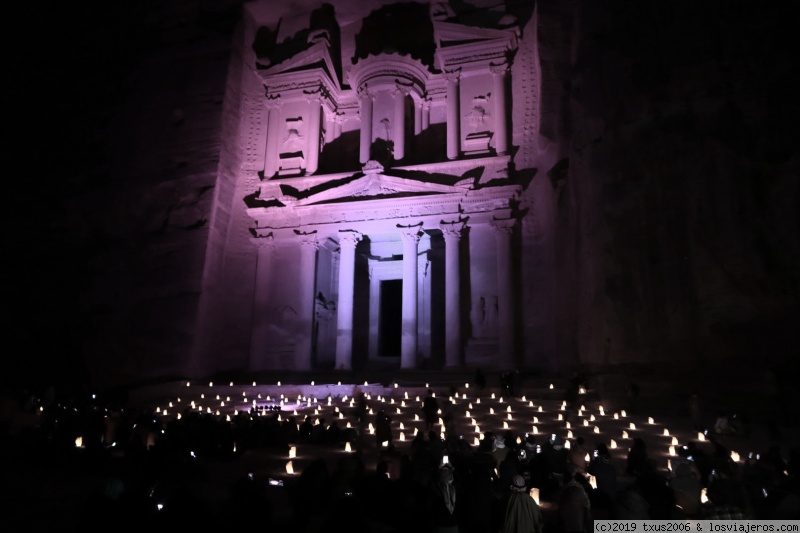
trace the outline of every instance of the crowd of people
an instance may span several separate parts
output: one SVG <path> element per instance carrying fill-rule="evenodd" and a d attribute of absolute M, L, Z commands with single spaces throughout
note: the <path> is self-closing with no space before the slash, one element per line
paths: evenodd
<path fill-rule="evenodd" d="M 381 408 L 369 416 L 366 398 L 360 397 L 351 414 L 356 425 L 342 428 L 336 420 L 298 419 L 267 408 L 241 412 L 230 419 L 187 409 L 180 418 L 165 421 L 149 412 L 132 410 L 97 398 L 72 399 L 27 397 L 19 399 L 18 410 L 36 413 L 37 425 L 21 428 L 2 427 L 2 455 L 22 465 L 43 461 L 51 469 L 74 468 L 91 481 L 77 514 L 82 531 L 102 528 L 124 516 L 127 523 L 151 529 L 218 525 L 228 527 L 269 524 L 273 531 L 335 531 L 362 532 L 427 531 L 440 533 L 589 532 L 592 519 L 657 519 L 708 518 L 797 519 L 800 506 L 800 452 L 795 447 L 785 459 L 776 445 L 739 463 L 731 460 L 729 451 L 712 437 L 713 453 L 704 452 L 694 441 L 679 448 L 669 473 L 656 468 L 642 439 L 634 439 L 624 465 L 617 464 L 604 443 L 589 444 L 579 437 L 567 443 L 558 435 L 517 435 L 510 431 L 485 431 L 477 447 L 452 430 L 442 439 L 437 412 L 441 407 L 431 393 L 419 409 L 427 425 L 407 446 L 399 447 L 393 439 L 390 418 Z M 213 465 L 234 465 L 246 451 L 261 450 L 283 456 L 290 445 L 302 445 L 320 456 L 289 479 L 267 478 L 255 472 L 243 473 L 228 489 L 226 497 L 212 505 L 195 487 L 202 485 Z M 326 447 L 340 448 L 343 442 L 350 442 L 355 453 L 336 455 L 334 463 L 324 457 Z M 376 440 L 366 436 L 365 425 L 374 423 Z M 368 447 L 378 454 L 375 462 L 365 460 Z"/>

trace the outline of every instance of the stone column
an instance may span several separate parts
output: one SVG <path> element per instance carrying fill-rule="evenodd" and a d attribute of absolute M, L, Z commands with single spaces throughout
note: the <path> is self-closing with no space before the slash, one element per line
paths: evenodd
<path fill-rule="evenodd" d="M 504 154 L 508 153 L 508 120 L 506 108 L 506 81 L 507 73 L 509 69 L 507 64 L 490 67 L 493 80 L 493 85 L 492 96 L 494 101 L 495 131 L 495 146 L 497 154 Z"/>
<path fill-rule="evenodd" d="M 498 365 L 503 369 L 514 369 L 515 363 L 514 329 L 515 321 L 512 247 L 512 237 L 516 220 L 512 219 L 494 220 L 491 224 L 495 231 L 496 244 L 498 305 L 498 328 L 499 344 Z"/>
<path fill-rule="evenodd" d="M 455 159 L 459 156 L 460 148 L 460 121 L 459 76 L 459 72 L 446 73 L 447 87 L 447 94 L 446 99 L 447 107 L 446 111 L 447 133 L 447 155 L 448 159 Z"/>
<path fill-rule="evenodd" d="M 394 159 L 399 161 L 403 159 L 405 155 L 405 98 L 408 93 L 406 89 L 398 87 L 394 92 L 394 116 L 393 131 L 394 153 Z"/>
<path fill-rule="evenodd" d="M 361 122 L 360 135 L 360 153 L 359 160 L 362 164 L 367 162 L 370 158 L 370 150 L 372 143 L 372 126 L 373 104 L 372 96 L 368 94 L 366 90 L 362 90 L 359 95 L 360 101 L 360 118 Z"/>
<path fill-rule="evenodd" d="M 465 222 L 459 221 L 444 222 L 440 224 L 445 240 L 445 367 L 458 367 L 463 365 L 462 354 L 460 288 L 460 242 Z"/>
<path fill-rule="evenodd" d="M 422 118 L 422 123 L 421 127 L 422 131 L 429 129 L 430 119 L 430 110 L 431 104 L 430 100 L 425 100 L 422 105 L 422 113 L 421 120 Z"/>
<path fill-rule="evenodd" d="M 423 103 L 421 100 L 417 101 L 415 99 L 414 104 L 414 135 L 416 136 L 420 134 L 423 129 L 422 124 L 422 113 Z"/>
<path fill-rule="evenodd" d="M 353 318 L 355 263 L 355 252 L 357 243 L 361 240 L 362 235 L 354 231 L 343 231 L 339 230 L 340 255 L 338 285 L 337 324 L 337 337 L 335 361 L 335 369 L 340 370 L 352 370 Z"/>
<path fill-rule="evenodd" d="M 270 344 L 269 329 L 270 285 L 273 267 L 274 240 L 272 234 L 265 237 L 255 238 L 251 240 L 257 247 L 257 257 L 253 301 L 253 311 L 250 352 L 249 370 L 262 370 L 270 367 L 269 361 L 264 360 Z"/>
<path fill-rule="evenodd" d="M 279 159 L 278 149 L 280 137 L 282 133 L 280 120 L 281 116 L 280 106 L 280 102 L 277 97 L 267 100 L 268 115 L 267 126 L 267 136 L 265 154 L 264 178 L 269 179 L 277 173 L 279 166 Z"/>
<path fill-rule="evenodd" d="M 398 226 L 403 244 L 403 280 L 401 346 L 401 368 L 406 369 L 416 368 L 417 362 L 417 325 L 418 321 L 417 310 L 417 295 L 418 291 L 417 268 L 418 243 L 421 235 L 421 223 L 413 226 Z"/>
<path fill-rule="evenodd" d="M 296 335 L 295 352 L 295 370 L 310 370 L 312 366 L 312 345 L 315 307 L 316 261 L 318 246 L 316 232 L 308 233 L 296 232 L 299 237 L 300 249 L 300 258 L 298 268 L 299 291 L 297 312 L 298 328 Z"/>
<path fill-rule="evenodd" d="M 308 153 L 306 157 L 306 174 L 309 175 L 317 172 L 320 149 L 320 139 L 321 135 L 320 120 L 321 109 L 320 100 L 320 94 L 316 94 L 308 95 L 309 109 L 309 126 L 307 130 L 307 143 Z"/>
<path fill-rule="evenodd" d="M 343 115 L 340 113 L 336 113 L 334 117 L 334 140 L 339 138 L 342 133 L 342 127 L 344 119 Z"/>
<path fill-rule="evenodd" d="M 325 126 L 325 145 L 329 144 L 335 140 L 335 113 L 331 112 L 332 113 L 325 113 L 325 119 L 326 117 Z"/>

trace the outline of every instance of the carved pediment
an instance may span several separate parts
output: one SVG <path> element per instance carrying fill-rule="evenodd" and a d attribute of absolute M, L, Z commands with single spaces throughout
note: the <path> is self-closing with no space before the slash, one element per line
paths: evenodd
<path fill-rule="evenodd" d="M 257 71 L 263 80 L 295 76 L 298 72 L 321 71 L 338 90 L 339 88 L 338 77 L 326 42 L 321 41 L 315 43 L 305 50 L 282 62 L 272 65 L 267 68 Z"/>
<path fill-rule="evenodd" d="M 488 62 L 503 59 L 509 50 L 516 49 L 518 37 L 515 29 L 500 29 L 473 27 L 450 22 L 434 21 L 434 33 L 437 44 L 436 56 L 439 68 L 448 70 L 464 64 Z"/>
<path fill-rule="evenodd" d="M 305 196 L 303 191 L 298 191 L 298 198 L 292 205 L 308 205 L 349 201 L 356 201 L 378 199 L 385 197 L 410 196 L 422 196 L 438 194 L 463 194 L 470 185 L 460 182 L 455 185 L 448 185 L 428 182 L 379 173 L 371 172 L 339 185 L 331 187 L 316 193 L 312 193 Z"/>

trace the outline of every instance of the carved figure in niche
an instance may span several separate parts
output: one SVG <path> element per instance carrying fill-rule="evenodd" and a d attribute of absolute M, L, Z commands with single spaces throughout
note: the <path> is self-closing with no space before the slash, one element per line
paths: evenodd
<path fill-rule="evenodd" d="M 389 118 L 383 118 L 380 122 L 381 126 L 383 130 L 383 136 L 384 140 L 388 142 L 391 141 L 391 122 Z"/>
<path fill-rule="evenodd" d="M 485 302 L 485 298 L 480 297 L 473 306 L 471 313 L 471 318 L 473 329 L 473 337 L 478 338 L 482 338 L 484 335 L 484 324 L 486 315 Z"/>
<path fill-rule="evenodd" d="M 471 111 L 465 116 L 473 134 L 485 131 L 486 122 L 490 115 L 487 111 L 488 105 L 488 96 L 480 95 L 473 98 L 472 107 Z"/>
<path fill-rule="evenodd" d="M 321 320 L 330 320 L 336 312 L 336 302 L 327 300 L 322 292 L 318 292 L 315 302 L 316 317 Z"/>
<path fill-rule="evenodd" d="M 286 121 L 286 135 L 283 141 L 283 153 L 293 153 L 302 152 L 304 137 L 300 132 L 304 123 L 301 117 L 288 119 Z"/>

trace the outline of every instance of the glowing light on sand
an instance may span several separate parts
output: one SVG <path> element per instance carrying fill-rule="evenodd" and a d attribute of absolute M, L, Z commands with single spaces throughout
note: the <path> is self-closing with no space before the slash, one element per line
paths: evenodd
<path fill-rule="evenodd" d="M 622 438 L 625 439 L 629 438 L 628 436 L 628 432 L 624 430 L 622 432 Z"/>
<path fill-rule="evenodd" d="M 622 410 L 621 412 L 621 416 L 624 417 L 628 416 L 627 415 L 625 410 Z"/>
<path fill-rule="evenodd" d="M 671 444 L 675 446 L 679 445 L 678 444 L 678 440 L 677 437 L 674 437 L 673 435 L 672 439 Z"/>
<path fill-rule="evenodd" d="M 567 440 L 564 444 L 565 449 L 569 450 L 571 447 L 571 441 Z"/>
<path fill-rule="evenodd" d="M 414 415 L 414 420 L 417 421 L 419 421 L 419 415 L 417 414 Z"/>
<path fill-rule="evenodd" d="M 629 425 L 629 429 L 634 430 L 636 429 L 635 423 L 630 423 Z"/>
<path fill-rule="evenodd" d="M 213 387 L 213 382 L 209 382 L 209 387 Z"/>
<path fill-rule="evenodd" d="M 530 497 L 534 500 L 537 505 L 539 505 L 540 501 L 539 502 L 540 493 L 539 488 L 533 487 L 532 486 L 529 493 Z"/>
<path fill-rule="evenodd" d="M 670 456 L 676 456 L 676 449 L 673 445 L 669 446 L 668 452 Z"/>
<path fill-rule="evenodd" d="M 536 425 L 532 426 L 532 434 L 538 434 L 538 429 Z"/>
<path fill-rule="evenodd" d="M 561 414 L 558 415 L 558 420 L 561 421 L 563 421 L 563 415 Z"/>
<path fill-rule="evenodd" d="M 705 504 L 709 502 L 707 495 L 707 488 L 704 487 L 701 489 L 701 493 L 700 498 L 701 504 Z"/>
<path fill-rule="evenodd" d="M 698 432 L 697 437 L 699 441 L 705 441 L 705 436 L 702 432 Z"/>
<path fill-rule="evenodd" d="M 596 477 L 592 475 L 590 475 L 588 481 L 591 487 L 596 490 L 597 488 L 597 484 Z"/>
<path fill-rule="evenodd" d="M 579 386 L 579 394 L 586 394 L 586 390 L 585 387 L 581 386 L 580 388 Z"/>
<path fill-rule="evenodd" d="M 619 413 L 614 413 L 613 417 L 614 417 L 615 420 L 618 420 L 619 418 Z"/>
<path fill-rule="evenodd" d="M 565 428 L 570 429 L 571 427 L 571 423 L 568 421 L 566 421 L 565 424 Z"/>
<path fill-rule="evenodd" d="M 654 421 L 653 417 L 648 417 L 648 424 L 654 424 Z"/>
<path fill-rule="evenodd" d="M 590 421 L 594 421 L 596 420 L 594 415 L 590 415 L 589 421 L 590 419 Z"/>
<path fill-rule="evenodd" d="M 739 453 L 735 452 L 736 451 L 731 451 L 730 457 L 733 462 L 738 462 L 740 461 L 740 457 Z"/>
<path fill-rule="evenodd" d="M 575 437 L 573 437 L 573 432 L 570 430 L 568 430 L 567 435 L 567 439 L 571 439 Z"/>
<path fill-rule="evenodd" d="M 540 405 L 538 409 L 538 412 L 541 412 L 539 413 L 543 412 L 543 407 Z"/>
<path fill-rule="evenodd" d="M 349 453 L 352 452 L 351 444 L 348 440 L 345 445 L 345 452 Z"/>
<path fill-rule="evenodd" d="M 669 436 L 670 434 L 668 429 L 666 428 L 664 428 L 663 432 L 663 436 Z"/>
<path fill-rule="evenodd" d="M 552 383 L 549 385 L 549 389 L 552 389 L 550 390 L 554 389 L 554 385 Z"/>
<path fill-rule="evenodd" d="M 287 476 L 288 475 L 292 475 L 294 474 L 293 463 L 292 461 L 288 461 L 286 464 L 285 468 Z"/>
<path fill-rule="evenodd" d="M 583 425 L 584 427 L 588 427 L 589 425 L 589 421 L 586 419 L 583 420 Z"/>
<path fill-rule="evenodd" d="M 83 438 L 82 436 L 78 436 L 75 440 L 74 443 L 76 448 L 84 448 L 83 442 Z"/>
<path fill-rule="evenodd" d="M 479 437 L 474 437 L 473 444 L 476 447 L 480 445 L 480 441 Z"/>
<path fill-rule="evenodd" d="M 503 423 L 503 429 L 509 429 L 508 423 L 509 422 L 505 421 Z"/>
<path fill-rule="evenodd" d="M 490 415 L 494 415 L 495 413 L 493 408 L 490 408 Z"/>
<path fill-rule="evenodd" d="M 405 433 L 401 431 L 399 434 L 399 441 L 404 442 L 406 440 L 405 435 Z"/>
<path fill-rule="evenodd" d="M 597 426 L 595 426 L 593 431 L 595 434 L 599 434 L 600 432 L 600 428 Z"/>
<path fill-rule="evenodd" d="M 612 449 L 616 449 L 617 447 L 617 442 L 613 439 L 611 439 L 610 442 L 610 448 Z"/>

